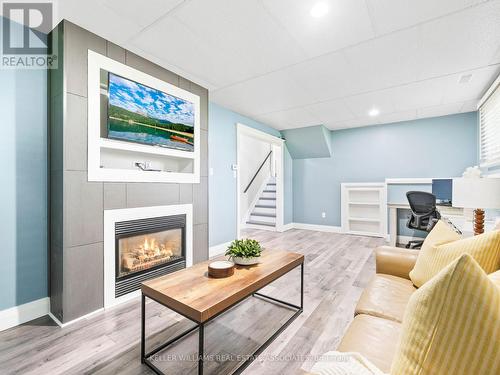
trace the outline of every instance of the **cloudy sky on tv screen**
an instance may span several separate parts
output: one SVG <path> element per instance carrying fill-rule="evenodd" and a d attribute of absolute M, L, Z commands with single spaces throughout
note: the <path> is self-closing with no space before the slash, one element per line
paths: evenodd
<path fill-rule="evenodd" d="M 166 120 L 170 122 L 190 126 L 194 126 L 194 105 L 190 102 L 126 79 L 122 77 L 109 73 L 109 102 L 110 104 L 141 115 L 161 120 Z"/>

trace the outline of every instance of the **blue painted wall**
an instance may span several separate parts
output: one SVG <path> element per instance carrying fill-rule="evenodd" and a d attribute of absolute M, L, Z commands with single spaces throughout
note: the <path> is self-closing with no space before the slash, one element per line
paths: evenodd
<path fill-rule="evenodd" d="M 422 177 L 439 177 L 460 176 L 466 167 L 477 164 L 478 160 L 477 140 L 478 132 L 477 114 L 474 112 L 427 119 L 343 130 L 331 132 L 333 156 L 329 158 L 293 160 L 293 212 L 294 222 L 337 226 L 341 226 L 340 207 L 340 182 L 382 182 L 387 178 Z M 321 219 L 321 212 L 326 212 L 326 219 Z"/>
<path fill-rule="evenodd" d="M 236 151 L 236 124 L 241 123 L 280 138 L 280 132 L 275 129 L 213 103 L 209 103 L 209 167 L 213 169 L 213 175 L 209 176 L 209 245 L 212 246 L 231 241 L 236 237 L 237 209 L 236 179 L 230 166 L 236 163 L 237 156 Z M 284 191 L 285 206 L 288 206 L 285 212 L 285 223 L 292 221 L 292 196 L 291 157 L 286 150 L 284 163 L 285 167 L 284 178 L 285 182 Z"/>
<path fill-rule="evenodd" d="M 0 180 L 0 193 L 2 197 L 0 216 L 1 259 L 0 264 L 0 310 L 19 305 L 48 296 L 47 279 L 47 213 L 46 209 L 47 187 L 47 173 L 46 84 L 46 70 L 10 70 L 0 69 L 0 97 L 2 120 L 2 136 L 0 142 L 2 169 Z"/>

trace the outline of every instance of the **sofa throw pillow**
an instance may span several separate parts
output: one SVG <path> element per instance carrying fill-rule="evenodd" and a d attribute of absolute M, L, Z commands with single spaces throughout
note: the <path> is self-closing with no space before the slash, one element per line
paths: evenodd
<path fill-rule="evenodd" d="M 500 270 L 497 271 L 492 273 L 488 275 L 489 279 L 497 286 L 500 288 Z"/>
<path fill-rule="evenodd" d="M 423 243 L 421 247 L 421 251 L 425 251 L 429 249 L 438 244 L 442 244 L 458 240 L 462 238 L 461 235 L 456 232 L 455 229 L 448 224 L 444 220 L 439 220 L 433 228 L 428 234 Z"/>
<path fill-rule="evenodd" d="M 411 280 L 415 286 L 419 287 L 429 280 L 445 267 L 465 253 L 470 254 L 480 265 L 486 273 L 490 273 L 499 269 L 500 263 L 500 231 L 492 231 L 480 235 L 442 244 L 436 244 L 429 248 L 422 249 L 417 258 L 416 264 L 409 275 Z"/>
<path fill-rule="evenodd" d="M 500 299 L 500 289 L 495 286 L 475 260 L 469 254 L 464 254 L 445 268 L 412 295 L 406 310 L 403 320 L 401 336 L 391 368 L 391 375 L 445 375 L 449 374 L 460 375 L 480 374 L 485 375 L 495 375 L 500 373 Z"/>

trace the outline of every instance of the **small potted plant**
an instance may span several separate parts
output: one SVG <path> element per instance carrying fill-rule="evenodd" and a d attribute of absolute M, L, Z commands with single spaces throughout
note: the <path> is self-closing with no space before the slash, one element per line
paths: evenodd
<path fill-rule="evenodd" d="M 239 240 L 237 239 L 232 242 L 228 248 L 225 254 L 231 258 L 235 264 L 242 265 L 251 265 L 259 263 L 259 257 L 261 256 L 262 248 L 259 242 L 255 240 L 251 239 L 243 239 Z"/>

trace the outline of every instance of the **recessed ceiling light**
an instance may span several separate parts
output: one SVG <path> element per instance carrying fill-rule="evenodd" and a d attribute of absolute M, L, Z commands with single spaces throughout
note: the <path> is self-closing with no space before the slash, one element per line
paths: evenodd
<path fill-rule="evenodd" d="M 379 115 L 380 113 L 379 109 L 375 108 L 373 108 L 368 112 L 369 116 L 374 117 Z"/>
<path fill-rule="evenodd" d="M 318 18 L 323 16 L 327 14 L 329 10 L 328 5 L 324 2 L 318 2 L 311 8 L 310 13 L 312 17 Z"/>

